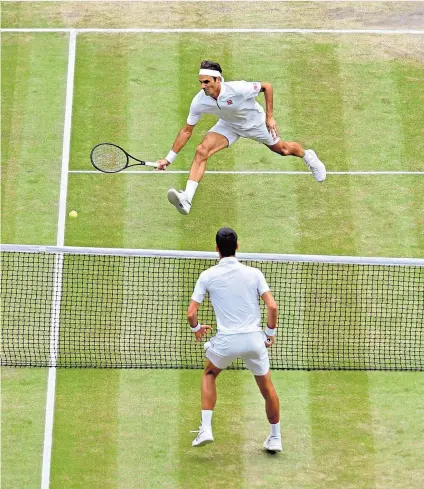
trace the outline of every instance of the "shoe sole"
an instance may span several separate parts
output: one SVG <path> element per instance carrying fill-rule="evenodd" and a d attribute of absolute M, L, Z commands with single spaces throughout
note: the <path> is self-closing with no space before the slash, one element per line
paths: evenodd
<path fill-rule="evenodd" d="M 213 439 L 206 439 L 208 440 L 204 440 L 198 444 L 194 445 L 191 446 L 195 447 L 204 446 L 213 442 L 215 440 Z"/>
<path fill-rule="evenodd" d="M 274 449 L 268 448 L 264 446 L 264 449 L 269 452 L 275 453 L 277 452 L 281 452 L 283 451 L 282 448 Z"/>
<path fill-rule="evenodd" d="M 171 204 L 175 206 L 178 212 L 183 215 L 187 215 L 188 213 L 184 208 L 180 207 L 180 202 L 178 198 L 178 193 L 174 189 L 170 189 L 168 192 L 168 200 Z"/>
<path fill-rule="evenodd" d="M 282 452 L 283 450 L 282 444 L 279 445 L 279 446 L 272 448 L 268 446 L 266 442 L 263 444 L 263 448 L 268 451 L 271 452 Z"/>
<path fill-rule="evenodd" d="M 324 174 L 324 177 L 319 179 L 314 176 L 314 177 L 316 180 L 316 181 L 320 183 L 325 181 L 326 179 L 326 174 Z"/>
<path fill-rule="evenodd" d="M 319 162 L 322 166 L 322 170 L 323 175 L 319 175 L 318 177 L 313 174 L 312 170 L 310 170 L 313 176 L 318 183 L 322 182 L 326 180 L 326 169 L 324 164 L 319 160 Z"/>

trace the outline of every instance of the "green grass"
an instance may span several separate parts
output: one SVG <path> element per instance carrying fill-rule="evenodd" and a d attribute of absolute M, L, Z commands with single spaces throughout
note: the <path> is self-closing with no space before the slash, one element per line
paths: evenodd
<path fill-rule="evenodd" d="M 191 450 L 192 433 L 199 423 L 200 371 L 90 370 L 58 370 L 52 460 L 51 488 L 157 488 L 188 489 L 194 487 L 246 489 L 275 486 L 287 489 L 419 489 L 424 476 L 422 459 L 424 432 L 424 381 L 421 373 L 341 372 L 272 372 L 280 396 L 285 453 L 273 458 L 260 450 L 268 429 L 261 397 L 249 372 L 224 372 L 218 381 L 218 402 L 214 416 L 215 444 L 198 451 Z M 118 141 L 133 154 L 155 159 L 165 155 L 187 115 L 190 101 L 198 89 L 195 74 L 200 60 L 209 57 L 221 61 L 226 78 L 272 81 L 275 92 L 275 115 L 283 137 L 316 149 L 330 170 L 423 170 L 423 69 L 417 38 L 398 37 L 396 41 L 374 36 L 154 35 L 106 35 L 82 34 L 78 36 L 70 162 L 72 170 L 92 170 L 88 158 L 91 147 L 102 140 Z M 80 246 L 213 250 L 215 229 L 226 224 L 239 232 L 241 251 L 417 257 L 423 256 L 423 176 L 333 176 L 320 186 L 310 176 L 206 175 L 195 197 L 193 212 L 185 219 L 165 202 L 168 187 L 184 187 L 186 175 L 130 175 L 70 174 L 66 207 L 78 210 L 78 219 L 66 221 L 65 244 Z M 54 244 L 56 240 L 68 41 L 62 34 L 2 34 L 2 149 L 3 157 L 2 204 L 2 242 Z M 46 370 L 4 369 L 2 383 L 2 488 L 39 488 L 40 482 L 46 384 Z M 278 157 L 254 142 L 243 141 L 211 158 L 209 170 L 304 170 L 301 160 Z M 15 5 L 7 6 L 4 24 L 13 25 L 28 14 L 27 22 L 88 22 L 85 10 L 53 4 L 38 12 Z M 172 169 L 188 169 L 197 144 L 215 119 L 204 118 Z M 236 26 L 240 14 L 231 5 L 218 5 L 229 14 L 231 26 Z M 282 22 L 284 12 L 276 7 L 271 22 Z M 259 23 L 258 11 L 246 21 Z M 182 17 L 183 4 L 171 7 Z M 167 22 L 156 13 L 151 22 Z"/>
<path fill-rule="evenodd" d="M 240 239 L 240 251 L 251 252 L 356 255 L 363 256 L 401 256 L 422 257 L 422 239 L 420 235 L 422 180 L 422 176 L 333 176 L 326 184 L 319 187 L 305 176 L 264 176 L 240 175 L 228 186 L 228 175 L 206 175 L 203 180 L 195 197 L 190 220 L 175 214 L 175 210 L 167 205 L 159 214 L 157 210 L 166 200 L 167 188 L 184 186 L 185 175 L 119 175 L 113 181 L 109 175 L 69 175 L 69 209 L 76 208 L 80 214 L 77 220 L 68 220 L 66 235 L 68 245 L 91 246 L 110 246 L 138 248 L 179 249 L 214 251 L 213 234 L 220 226 L 231 226 L 237 229 Z M 130 207 L 120 213 L 123 202 L 115 199 L 115 194 L 109 191 L 111 181 L 114 189 L 123 184 L 127 190 L 126 201 Z M 351 200 L 346 196 L 353 186 Z M 228 215 L 228 207 L 233 202 L 233 208 Z M 90 186 L 90 194 L 83 189 Z M 247 213 L 251 220 L 243 218 Z"/>
<path fill-rule="evenodd" d="M 68 47 L 67 36 L 61 35 L 6 34 L 2 34 L 2 139 L 1 143 L 2 159 L 2 243 L 43 244 L 56 243 L 56 228 L 59 187 L 51 184 L 60 180 L 62 142 Z"/>
<path fill-rule="evenodd" d="M 39 488 L 41 483 L 42 453 L 46 397 L 47 373 L 46 369 L 19 369 L 2 367 L 1 372 L 1 457 L 2 466 L 0 483 L 2 488 Z"/>
<path fill-rule="evenodd" d="M 214 413 L 215 445 L 196 451 L 191 448 L 192 430 L 198 429 L 200 371 L 127 371 L 115 372 L 59 370 L 58 375 L 52 488 L 69 487 L 170 488 L 210 487 L 214 489 L 229 487 L 236 489 L 266 487 L 277 482 L 284 488 L 304 487 L 309 489 L 340 488 L 346 489 L 391 487 L 396 488 L 419 487 L 419 475 L 422 471 L 420 456 L 424 426 L 421 420 L 423 409 L 422 395 L 424 387 L 422 375 L 414 373 L 273 372 L 273 376 L 280 395 L 283 431 L 286 451 L 281 457 L 271 457 L 260 450 L 268 429 L 262 399 L 249 372 L 226 372 L 218 380 L 218 402 Z"/>

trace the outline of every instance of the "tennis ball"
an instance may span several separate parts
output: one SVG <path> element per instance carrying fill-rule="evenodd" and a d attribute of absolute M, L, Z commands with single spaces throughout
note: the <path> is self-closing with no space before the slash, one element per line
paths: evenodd
<path fill-rule="evenodd" d="M 77 211 L 73 210 L 69 212 L 69 217 L 72 218 L 77 218 L 78 214 Z"/>

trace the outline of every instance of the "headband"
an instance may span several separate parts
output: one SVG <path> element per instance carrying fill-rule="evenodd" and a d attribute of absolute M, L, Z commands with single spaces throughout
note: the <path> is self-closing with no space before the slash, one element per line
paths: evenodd
<path fill-rule="evenodd" d="M 200 69 L 199 74 L 200 75 L 216 77 L 220 77 L 222 81 L 223 82 L 224 82 L 224 78 L 222 74 L 218 71 L 217 70 L 205 69 Z"/>

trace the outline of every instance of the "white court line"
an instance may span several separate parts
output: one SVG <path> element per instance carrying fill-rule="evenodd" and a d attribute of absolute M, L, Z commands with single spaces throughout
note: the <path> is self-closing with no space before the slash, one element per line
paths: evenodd
<path fill-rule="evenodd" d="M 64 246 L 64 241 L 68 177 L 72 113 L 76 48 L 76 31 L 70 31 L 68 59 L 68 65 L 66 89 L 65 118 L 63 136 L 62 159 L 59 205 L 57 235 L 57 246 Z M 49 367 L 46 407 L 42 471 L 41 489 L 49 489 L 50 481 L 53 427 L 55 399 L 56 367 Z M 59 325 L 62 287 L 63 259 L 63 255 L 59 254 L 55 258 L 52 309 L 51 329 L 50 348 L 50 358 L 52 365 L 56 365 L 57 354 L 59 339 Z"/>
<path fill-rule="evenodd" d="M 212 175 L 220 175 L 224 174 L 233 175 L 311 175 L 310 171 L 253 171 L 248 170 L 234 171 L 227 171 L 212 170 L 204 172 L 205 174 Z M 327 175 L 396 175 L 424 175 L 424 171 L 327 171 Z M 156 171 L 143 170 L 132 171 L 113 173 L 109 173 L 109 175 L 126 174 L 158 175 L 175 174 L 188 174 L 190 170 L 178 170 Z M 69 173 L 74 174 L 89 174 L 108 175 L 107 173 L 103 173 L 96 170 L 70 170 Z"/>
<path fill-rule="evenodd" d="M 220 0 L 224 2 L 245 3 L 255 3 L 259 2 L 278 3 L 302 2 L 313 3 L 327 3 L 333 1 L 331 0 Z M 344 2 L 349 3 L 380 3 L 385 2 L 385 3 L 413 2 L 422 2 L 422 0 L 333 0 L 340 4 Z M 59 0 L 6 0 L 10 3 L 37 3 L 56 2 Z M 157 0 L 161 3 L 177 3 L 179 2 L 206 3 L 210 2 L 210 0 Z M 110 3 L 150 3 L 154 0 L 106 0 Z M 61 0 L 62 3 L 73 3 L 77 0 Z M 100 2 L 98 0 L 85 0 L 85 2 L 90 3 Z"/>
<path fill-rule="evenodd" d="M 367 34 L 390 35 L 424 35 L 424 30 L 410 29 L 313 29 L 291 28 L 188 28 L 82 28 L 78 29 L 68 28 L 1 28 L 0 32 L 8 33 L 65 33 L 69 32 L 84 33 L 156 33 L 160 34 L 181 33 L 209 33 L 213 34 L 232 33 L 265 33 L 288 34 L 292 33 L 305 34 Z"/>

